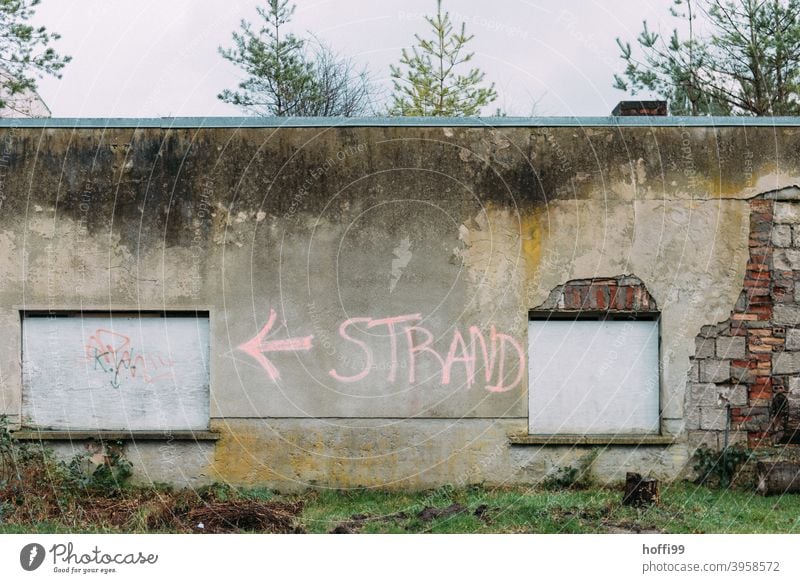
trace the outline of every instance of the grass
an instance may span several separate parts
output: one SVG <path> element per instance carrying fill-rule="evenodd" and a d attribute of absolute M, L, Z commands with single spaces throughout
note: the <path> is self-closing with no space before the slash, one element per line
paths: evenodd
<path fill-rule="evenodd" d="M 719 533 L 781 533 L 800 532 L 800 496 L 794 495 L 772 498 L 764 498 L 742 490 L 713 490 L 684 482 L 663 487 L 661 504 L 644 511 L 621 506 L 621 491 L 613 489 L 597 488 L 581 490 L 496 490 L 476 488 L 433 494 L 399 494 L 380 492 L 322 493 L 309 496 L 301 520 L 308 532 L 328 532 L 338 524 L 346 523 L 352 516 L 366 514 L 373 517 L 357 532 L 497 533 L 592 533 L 615 532 Z M 426 505 L 443 507 L 460 503 L 466 511 L 450 516 L 424 521 L 418 515 Z M 474 511 L 483 505 L 487 507 L 480 518 Z"/>
<path fill-rule="evenodd" d="M 367 533 L 593 533 L 638 532 L 694 533 L 800 533 L 800 495 L 764 498 L 744 490 L 716 490 L 681 482 L 662 487 L 660 505 L 641 510 L 621 506 L 621 490 L 602 488 L 552 490 L 548 489 L 494 489 L 478 487 L 455 489 L 447 487 L 425 492 L 391 492 L 367 490 L 348 491 L 316 490 L 294 495 L 278 494 L 263 488 L 238 490 L 226 489 L 228 501 L 258 501 L 294 504 L 302 501 L 302 508 L 293 519 L 298 532 L 325 533 L 333 531 Z M 143 528 L 144 521 L 128 522 L 129 527 L 100 522 L 61 520 L 57 517 L 41 522 L 7 524 L 0 514 L 0 533 L 127 532 L 164 532 Z M 118 495 L 142 497 L 142 490 L 131 489 Z M 231 528 L 234 533 L 247 529 Z"/>
<path fill-rule="evenodd" d="M 121 444 L 105 443 L 105 458 L 99 465 L 83 454 L 68 460 L 57 460 L 51 451 L 18 444 L 6 429 L 6 422 L 0 418 L 0 514 L 0 533 L 264 532 L 287 533 L 609 533 L 632 532 L 693 533 L 800 533 L 800 495 L 765 498 L 757 495 L 740 480 L 736 488 L 714 489 L 682 481 L 662 486 L 660 504 L 643 510 L 622 506 L 622 490 L 589 486 L 581 472 L 566 472 L 536 488 L 443 487 L 423 492 L 393 492 L 365 489 L 342 491 L 316 488 L 300 494 L 280 494 L 266 488 L 238 488 L 220 483 L 192 490 L 172 490 L 167 485 L 129 486 L 132 465 L 122 457 Z M 710 468 L 719 467 L 712 456 Z M 717 476 L 713 483 L 728 483 Z"/>

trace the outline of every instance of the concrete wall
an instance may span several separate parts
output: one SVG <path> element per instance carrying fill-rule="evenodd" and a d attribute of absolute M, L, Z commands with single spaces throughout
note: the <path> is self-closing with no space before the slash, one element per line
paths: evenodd
<path fill-rule="evenodd" d="M 631 274 L 641 279 L 661 310 L 661 433 L 676 443 L 638 446 L 603 443 L 591 469 L 601 481 L 615 481 L 630 469 L 670 478 L 684 470 L 690 452 L 684 407 L 696 336 L 703 325 L 726 320 L 740 295 L 748 256 L 749 197 L 800 182 L 800 130 L 790 127 L 397 127 L 223 128 L 5 128 L 0 131 L 3 179 L 0 188 L 0 379 L 0 409 L 19 421 L 22 391 L 20 310 L 199 310 L 210 314 L 210 428 L 220 433 L 219 442 L 169 442 L 181 452 L 154 441 L 128 445 L 138 478 L 193 483 L 220 480 L 295 489 L 309 486 L 428 487 L 446 483 L 532 483 L 559 466 L 581 462 L 591 451 L 590 446 L 522 444 L 528 429 L 527 311 L 544 303 L 552 290 L 570 280 Z M 495 363 L 464 358 L 459 339 L 479 338 L 495 350 Z"/>

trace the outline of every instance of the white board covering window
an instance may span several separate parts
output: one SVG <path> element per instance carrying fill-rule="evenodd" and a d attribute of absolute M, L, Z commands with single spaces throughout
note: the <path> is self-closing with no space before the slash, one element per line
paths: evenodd
<path fill-rule="evenodd" d="M 659 337 L 658 320 L 534 319 L 529 321 L 529 430 L 531 434 L 575 434 L 584 435 L 653 434 L 659 432 Z"/>
<path fill-rule="evenodd" d="M 89 315 L 83 314 L 71 316 L 66 314 L 59 316 L 24 314 L 22 320 L 22 354 L 23 382 L 22 405 L 23 422 L 25 426 L 61 430 L 178 430 L 207 429 L 209 422 L 209 321 L 207 315 L 158 313 Z"/>

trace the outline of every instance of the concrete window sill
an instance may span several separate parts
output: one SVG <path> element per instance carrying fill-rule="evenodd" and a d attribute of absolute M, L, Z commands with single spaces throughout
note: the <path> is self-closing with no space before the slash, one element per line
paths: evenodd
<path fill-rule="evenodd" d="M 78 430 L 52 430 L 20 429 L 12 433 L 13 437 L 22 441 L 76 441 L 90 439 L 100 440 L 165 441 L 175 440 L 190 441 L 216 441 L 221 437 L 217 432 L 205 430 L 141 431 L 110 430 L 104 431 Z"/>
<path fill-rule="evenodd" d="M 667 435 L 589 435 L 513 435 L 508 437 L 511 445 L 536 445 L 540 446 L 549 445 L 614 445 L 637 446 L 666 446 L 676 443 L 676 437 Z"/>

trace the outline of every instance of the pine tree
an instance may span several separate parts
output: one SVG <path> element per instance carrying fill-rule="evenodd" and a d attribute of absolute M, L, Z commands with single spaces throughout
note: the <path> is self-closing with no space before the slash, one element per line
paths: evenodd
<path fill-rule="evenodd" d="M 389 115 L 414 116 L 474 116 L 497 98 L 493 83 L 483 87 L 484 72 L 472 67 L 466 74 L 459 74 L 458 69 L 472 60 L 474 53 L 467 52 L 465 46 L 475 35 L 466 35 L 465 24 L 461 24 L 460 30 L 456 33 L 448 11 L 442 14 L 442 1 L 437 0 L 437 15 L 424 18 L 432 30 L 432 38 L 426 39 L 417 34 L 415 38 L 417 43 L 411 50 L 403 49 L 400 64 L 390 66 L 394 89 Z"/>
<path fill-rule="evenodd" d="M 334 53 L 332 49 L 315 39 L 309 41 L 292 34 L 285 34 L 285 27 L 292 18 L 295 8 L 288 0 L 268 0 L 267 9 L 258 6 L 257 11 L 265 22 L 256 32 L 250 23 L 241 20 L 241 32 L 233 32 L 234 47 L 229 49 L 219 48 L 221 55 L 244 70 L 248 78 L 239 83 L 238 90 L 225 90 L 217 97 L 257 115 L 272 116 L 351 116 L 363 114 L 370 106 L 371 88 L 366 69 L 358 70 L 353 62 Z"/>
<path fill-rule="evenodd" d="M 800 87 L 800 0 L 674 0 L 670 13 L 685 24 L 685 31 L 681 35 L 676 28 L 667 38 L 651 30 L 645 21 L 637 41 L 638 51 L 634 51 L 629 43 L 617 39 L 625 65 L 624 73 L 615 76 L 615 88 L 635 94 L 642 92 L 654 93 L 669 101 L 671 113 L 679 115 L 745 115 L 760 116 L 800 114 L 798 95 Z M 699 14 L 705 22 L 704 33 L 697 34 L 694 27 Z"/>
<path fill-rule="evenodd" d="M 72 59 L 68 56 L 61 56 L 48 44 L 60 38 L 59 34 L 48 32 L 44 26 L 34 27 L 28 23 L 41 0 L 0 0 L 0 109 L 8 109 L 17 110 L 17 99 L 37 90 L 37 80 L 47 74 L 60 78 L 63 67 Z M 26 110 L 17 113 L 27 114 Z"/>

